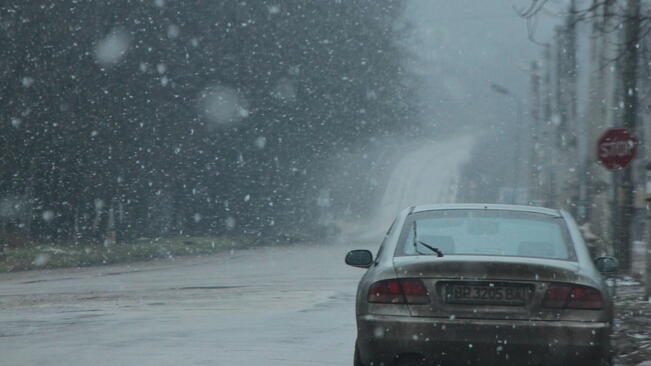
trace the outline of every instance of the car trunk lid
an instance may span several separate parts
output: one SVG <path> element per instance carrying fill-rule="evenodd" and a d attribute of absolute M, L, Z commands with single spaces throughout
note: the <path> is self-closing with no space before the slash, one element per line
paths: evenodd
<path fill-rule="evenodd" d="M 430 256 L 411 256 L 394 258 L 394 267 L 399 278 L 421 278 L 428 291 L 431 303 L 426 305 L 409 305 L 412 316 L 455 318 L 510 319 L 523 319 L 556 320 L 560 317 L 557 310 L 544 309 L 539 305 L 550 283 L 557 282 L 575 282 L 579 279 L 577 262 L 535 258 L 513 257 L 449 255 L 441 258 Z"/>

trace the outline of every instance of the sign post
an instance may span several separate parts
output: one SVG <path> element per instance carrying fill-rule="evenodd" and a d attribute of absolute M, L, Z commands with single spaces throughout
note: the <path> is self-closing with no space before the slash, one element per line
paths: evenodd
<path fill-rule="evenodd" d="M 611 171 L 615 171 L 624 170 L 621 176 L 621 183 L 614 186 L 615 198 L 615 239 L 617 242 L 615 246 L 617 256 L 624 270 L 629 270 L 631 263 L 631 231 L 632 221 L 634 214 L 634 205 L 633 201 L 634 193 L 634 189 L 632 179 L 632 173 L 630 168 L 626 169 L 635 157 L 637 151 L 638 139 L 630 132 L 624 128 L 610 128 L 599 139 L 597 143 L 597 156 L 600 163 L 605 167 Z"/>
<path fill-rule="evenodd" d="M 647 237 L 646 239 L 645 252 L 644 258 L 645 264 L 644 272 L 645 298 L 651 303 L 651 238 Z M 646 186 L 647 218 L 651 220 L 651 215 L 649 212 L 649 206 L 651 203 L 651 162 L 646 165 Z M 650 223 L 648 227 L 651 227 L 651 223 Z"/>

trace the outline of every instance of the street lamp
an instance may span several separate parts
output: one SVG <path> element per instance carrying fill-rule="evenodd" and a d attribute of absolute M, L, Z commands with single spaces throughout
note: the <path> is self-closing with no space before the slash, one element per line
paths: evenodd
<path fill-rule="evenodd" d="M 495 83 L 491 83 L 491 89 L 496 92 L 505 95 L 511 95 L 511 94 L 508 89 L 507 89 L 501 85 Z"/>
<path fill-rule="evenodd" d="M 521 100 L 517 96 L 512 93 L 505 87 L 499 84 L 491 83 L 490 87 L 494 92 L 511 97 L 516 104 L 517 112 L 517 121 L 519 127 L 522 123 L 522 114 L 523 108 Z"/>
<path fill-rule="evenodd" d="M 528 187 L 524 179 L 520 180 L 519 174 L 526 171 L 525 167 L 520 167 L 522 160 L 523 117 L 522 119 L 523 110 L 522 101 L 506 87 L 496 83 L 491 83 L 490 86 L 491 90 L 499 94 L 510 97 L 516 104 L 516 119 L 517 126 L 515 127 L 516 131 L 516 142 L 515 140 L 516 147 L 514 157 L 513 188 L 512 203 L 515 203 L 516 197 L 516 190 L 520 181 L 522 181 L 524 187 Z M 526 202 L 517 202 L 518 203 L 528 203 Z M 524 200 L 527 201 L 528 197 Z"/>

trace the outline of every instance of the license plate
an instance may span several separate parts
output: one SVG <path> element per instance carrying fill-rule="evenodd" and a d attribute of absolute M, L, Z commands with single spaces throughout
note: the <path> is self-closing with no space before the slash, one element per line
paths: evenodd
<path fill-rule="evenodd" d="M 529 288 L 525 286 L 512 285 L 484 284 L 477 285 L 471 284 L 449 284 L 445 286 L 445 301 L 449 303 L 468 304 L 478 304 L 507 305 L 516 306 L 525 304 L 529 293 Z"/>

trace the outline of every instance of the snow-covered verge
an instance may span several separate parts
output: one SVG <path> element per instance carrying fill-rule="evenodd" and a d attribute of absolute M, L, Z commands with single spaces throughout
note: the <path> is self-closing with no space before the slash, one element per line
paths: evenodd
<path fill-rule="evenodd" d="M 40 244 L 29 244 L 16 248 L 4 248 L 0 253 L 0 273 L 25 270 L 90 266 L 133 262 L 192 255 L 205 255 L 217 253 L 226 250 L 240 249 L 259 244 L 253 237 L 239 236 L 235 237 L 180 237 L 170 238 L 142 239 L 132 243 L 119 243 L 106 246 L 102 245 Z"/>
<path fill-rule="evenodd" d="M 644 291 L 643 285 L 636 281 L 632 281 L 629 277 L 617 281 L 615 317 L 615 325 L 613 335 L 613 344 L 615 351 L 615 364 L 619 366 L 633 366 L 638 365 L 646 361 L 651 362 L 651 302 L 643 297 Z"/>

